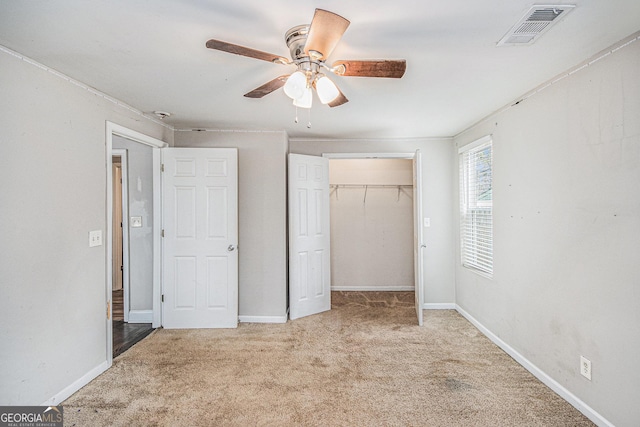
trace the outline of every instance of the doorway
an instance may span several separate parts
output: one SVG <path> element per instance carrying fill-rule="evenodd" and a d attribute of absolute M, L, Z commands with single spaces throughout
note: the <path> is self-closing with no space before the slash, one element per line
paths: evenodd
<path fill-rule="evenodd" d="M 142 185 L 130 192 L 129 187 L 129 157 L 127 148 L 112 148 L 112 155 L 112 257 L 112 310 L 113 358 L 121 354 L 153 331 L 150 317 L 143 320 L 138 312 L 131 310 L 131 294 L 144 292 L 143 280 L 149 281 L 148 287 L 151 291 L 151 280 L 153 268 L 153 259 L 150 255 L 145 263 L 140 254 L 140 239 L 139 234 L 134 233 L 135 241 L 130 241 L 130 221 L 135 231 L 142 225 L 142 217 L 129 217 L 129 207 L 132 202 L 135 214 L 136 205 L 146 200 L 152 206 L 152 189 L 142 193 Z M 151 170 L 151 147 L 141 147 L 132 149 L 133 166 L 132 175 L 140 180 L 144 173 L 144 157 L 148 157 L 148 169 Z M 138 143 L 118 137 L 114 145 L 122 147 Z M 148 172 L 143 181 L 149 184 L 152 180 L 152 174 Z M 132 276 L 130 268 L 131 260 L 138 269 Z M 130 201 L 129 193 L 140 193 Z M 134 257 L 129 257 L 132 249 Z"/>
<path fill-rule="evenodd" d="M 413 243 L 413 161 L 409 159 L 329 159 L 331 245 L 331 274 L 332 306 L 337 307 L 347 304 L 362 306 L 402 309 L 413 307 L 415 285 Z"/>
<path fill-rule="evenodd" d="M 106 328 L 106 352 L 108 367 L 112 364 L 113 357 L 131 345 L 132 340 L 139 340 L 153 329 L 161 325 L 160 310 L 160 210 L 160 149 L 166 143 L 111 122 L 106 122 L 106 152 L 107 166 L 106 170 L 107 196 L 106 265 L 105 302 L 107 307 Z M 146 298 L 140 306 L 128 291 L 132 289 L 127 282 L 131 277 L 130 235 L 127 231 L 131 222 L 130 215 L 142 217 L 141 223 L 136 217 L 134 223 L 144 225 L 135 229 L 150 236 L 144 248 L 151 261 L 140 268 L 136 265 L 136 272 L 144 272 L 147 284 Z M 122 239 L 122 320 L 114 320 L 114 295 L 113 291 L 119 287 L 118 268 L 113 265 L 119 265 L 119 250 L 113 247 L 119 245 L 117 231 L 122 223 Z M 131 152 L 135 149 L 147 149 L 144 158 L 150 172 L 146 178 L 131 180 L 130 170 L 132 159 Z M 132 184 L 136 189 L 150 190 L 153 196 L 149 202 L 141 203 L 137 195 L 131 195 L 129 190 Z M 115 188 L 118 184 L 113 174 L 122 173 L 122 197 Z M 121 203 L 122 221 L 114 219 L 115 204 Z M 139 214 L 131 210 L 131 205 L 137 209 L 144 208 L 146 215 Z M 119 145 L 121 140 L 131 145 L 126 147 Z M 129 328 L 114 328 L 125 325 Z"/>
<path fill-rule="evenodd" d="M 402 183 L 394 185 L 395 189 L 401 193 L 396 195 L 398 201 L 403 191 L 409 191 L 412 195 L 412 211 L 411 220 L 413 235 L 413 256 L 405 256 L 406 260 L 412 260 L 414 274 L 413 301 L 419 326 L 423 325 L 424 283 L 424 253 L 422 199 L 422 165 L 420 149 L 413 153 L 390 153 L 376 154 L 354 153 L 325 154 L 321 157 L 289 153 L 289 296 L 290 318 L 294 319 L 329 310 L 331 306 L 331 284 L 332 268 L 328 259 L 330 252 L 329 220 L 330 216 L 329 162 L 333 159 L 406 159 L 410 161 L 412 171 L 411 175 L 412 185 Z M 366 204 L 368 189 L 365 183 L 362 195 L 362 203 Z M 341 189 L 334 187 L 334 191 Z"/>
<path fill-rule="evenodd" d="M 112 149 L 112 199 L 113 203 L 112 214 L 112 297 L 112 316 L 114 321 L 128 321 L 129 307 L 129 260 L 128 251 L 129 247 L 128 230 L 128 222 L 124 220 L 128 217 L 128 202 L 127 151 L 123 149 Z"/>
<path fill-rule="evenodd" d="M 413 249 L 413 168 L 411 159 L 329 159 L 331 245 L 331 291 L 356 292 L 413 292 L 415 288 Z"/>

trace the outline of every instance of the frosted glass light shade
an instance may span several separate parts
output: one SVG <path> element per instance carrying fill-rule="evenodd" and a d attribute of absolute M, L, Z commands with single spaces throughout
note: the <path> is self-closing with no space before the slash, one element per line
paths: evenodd
<path fill-rule="evenodd" d="M 303 108 L 311 108 L 312 104 L 312 92 L 311 88 L 306 88 L 302 96 L 296 99 L 294 99 L 293 104 L 298 107 Z"/>
<path fill-rule="evenodd" d="M 286 82 L 284 86 L 284 91 L 286 95 L 295 100 L 303 96 L 307 85 L 305 72 L 297 71 L 290 75 Z"/>
<path fill-rule="evenodd" d="M 323 75 L 316 82 L 316 90 L 319 98 L 322 103 L 326 104 L 332 101 L 337 98 L 340 92 L 334 83 L 327 77 Z"/>

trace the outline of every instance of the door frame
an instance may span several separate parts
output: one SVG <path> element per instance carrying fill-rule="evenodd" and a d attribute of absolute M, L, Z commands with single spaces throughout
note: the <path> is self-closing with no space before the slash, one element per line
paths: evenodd
<path fill-rule="evenodd" d="M 404 159 L 416 161 L 416 152 L 399 152 L 397 153 L 323 153 L 322 156 L 331 159 Z M 422 189 L 423 183 L 419 176 L 414 176 L 415 182 L 416 180 L 415 190 L 421 194 L 422 194 Z M 414 221 L 414 233 L 419 232 L 416 228 L 422 226 L 423 219 L 421 217 L 419 221 Z M 423 310 L 425 303 L 423 299 L 420 305 Z M 424 296 L 424 283 L 422 283 L 423 293 Z M 419 261 L 414 259 L 414 265 Z M 423 253 L 419 249 L 418 254 Z M 417 203 L 415 199 L 413 203 Z"/>
<path fill-rule="evenodd" d="M 152 327 L 161 327 L 161 246 L 160 238 L 161 228 L 161 217 L 160 148 L 168 146 L 165 142 L 109 121 L 106 121 L 105 132 L 106 170 L 106 229 L 105 236 L 106 246 L 105 250 L 106 254 L 105 267 L 106 274 L 105 295 L 105 306 L 109 315 L 105 316 L 106 338 L 106 355 L 108 367 L 112 366 L 113 356 L 112 301 L 112 268 L 113 248 L 112 225 L 113 193 L 112 176 L 113 136 L 119 136 L 152 147 L 153 175 L 153 233 L 154 237 L 153 252 L 153 302 L 152 306 L 153 318 Z"/>
<path fill-rule="evenodd" d="M 123 291 L 123 301 L 124 321 L 128 323 L 129 317 L 129 298 L 130 294 L 129 285 L 129 228 L 128 201 L 128 161 L 126 149 L 116 149 L 112 148 L 112 157 L 120 157 L 121 168 L 122 190 L 121 196 L 122 200 L 121 204 L 122 208 L 122 255 L 123 259 L 122 263 L 123 271 L 122 285 Z"/>

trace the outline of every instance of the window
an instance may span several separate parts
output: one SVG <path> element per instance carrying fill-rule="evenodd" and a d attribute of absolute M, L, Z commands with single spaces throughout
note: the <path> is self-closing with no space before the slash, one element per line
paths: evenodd
<path fill-rule="evenodd" d="M 460 199 L 461 219 L 461 254 L 463 266 L 491 275 L 493 271 L 493 234 L 492 211 L 492 139 L 488 136 L 460 149 L 460 185 L 461 195 Z"/>

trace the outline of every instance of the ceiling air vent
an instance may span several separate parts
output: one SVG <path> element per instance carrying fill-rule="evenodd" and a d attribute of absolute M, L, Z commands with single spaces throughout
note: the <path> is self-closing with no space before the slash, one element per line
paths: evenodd
<path fill-rule="evenodd" d="M 545 32 L 550 29 L 552 25 L 556 23 L 573 9 L 576 5 L 535 5 L 528 10 L 525 14 L 509 31 L 497 44 L 497 46 L 516 45 L 527 45 L 531 44 Z"/>

